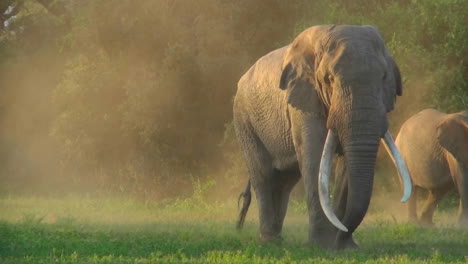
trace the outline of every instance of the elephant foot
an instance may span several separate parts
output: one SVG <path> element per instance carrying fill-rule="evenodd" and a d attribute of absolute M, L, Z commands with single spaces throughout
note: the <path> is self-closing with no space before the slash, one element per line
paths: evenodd
<path fill-rule="evenodd" d="M 352 234 L 345 233 L 339 232 L 336 239 L 336 250 L 350 250 L 357 249 L 360 247 L 359 246 L 354 240 Z"/>
<path fill-rule="evenodd" d="M 351 238 L 349 239 L 344 241 L 340 241 L 342 240 L 336 242 L 336 249 L 339 250 L 351 250 L 358 249 L 359 247 L 359 245 L 354 241 L 355 240 Z"/>
<path fill-rule="evenodd" d="M 334 249 L 335 247 L 332 235 L 327 237 L 315 237 L 308 240 L 306 244 L 309 247 L 317 247 L 328 250 Z"/>
<path fill-rule="evenodd" d="M 278 234 L 260 234 L 260 238 L 259 236 L 260 242 L 262 244 L 281 244 L 283 240 L 283 238 Z"/>
<path fill-rule="evenodd" d="M 308 246 L 313 247 L 317 247 L 328 250 L 336 248 L 335 247 L 335 243 L 336 233 L 331 226 L 325 226 L 327 227 L 318 228 L 314 228 L 314 230 L 309 234 L 309 238 L 307 244 Z"/>
<path fill-rule="evenodd" d="M 419 221 L 418 221 L 417 217 L 412 217 L 408 218 L 408 223 L 415 225 L 419 225 Z"/>
<path fill-rule="evenodd" d="M 422 219 L 418 222 L 419 226 L 424 227 L 434 227 L 434 223 L 430 220 Z"/>

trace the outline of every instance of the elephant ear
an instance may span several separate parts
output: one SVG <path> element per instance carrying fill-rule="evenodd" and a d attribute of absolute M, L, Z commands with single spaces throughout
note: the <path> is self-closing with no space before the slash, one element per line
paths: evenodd
<path fill-rule="evenodd" d="M 314 98 L 313 93 L 315 93 L 314 87 L 310 80 L 315 77 L 314 71 L 313 58 L 311 54 L 299 52 L 296 49 L 298 45 L 293 43 L 287 50 L 285 56 L 284 64 L 281 75 L 279 84 L 279 88 L 288 92 L 288 103 L 294 107 L 304 110 L 311 109 L 311 102 Z"/>
<path fill-rule="evenodd" d="M 377 27 L 373 26 L 365 26 L 374 36 L 379 46 L 383 47 L 384 53 L 384 57 L 386 61 L 387 65 L 387 69 L 386 74 L 383 79 L 384 83 L 385 103 L 388 113 L 393 110 L 397 95 L 401 97 L 403 90 L 402 85 L 402 81 L 400 71 L 396 63 L 386 47 L 383 39 Z"/>
<path fill-rule="evenodd" d="M 319 59 L 317 54 L 322 52 L 323 44 L 327 39 L 328 33 L 334 29 L 336 25 L 325 25 L 321 26 L 314 26 L 306 30 L 297 36 L 295 40 L 291 43 L 285 52 L 282 65 L 283 65 L 279 84 L 279 88 L 288 92 L 288 103 L 294 107 L 306 111 L 310 111 L 322 108 L 326 103 L 329 96 L 325 96 L 323 91 L 321 91 L 321 87 L 317 85 L 316 75 L 315 73 Z"/>
<path fill-rule="evenodd" d="M 400 71 L 397 65 L 393 59 L 389 54 L 386 58 L 388 67 L 387 72 L 385 77 L 384 75 L 384 84 L 385 100 L 385 104 L 388 112 L 390 112 L 394 107 L 397 95 L 400 96 L 402 95 L 402 83 Z"/>
<path fill-rule="evenodd" d="M 396 91 L 396 95 L 401 96 L 402 96 L 402 91 L 403 93 L 401 74 L 399 69 L 396 63 L 392 57 L 390 57 L 389 56 L 388 61 L 393 72 L 394 82 L 395 87 Z"/>
<path fill-rule="evenodd" d="M 439 124 L 437 128 L 437 138 L 441 146 L 451 153 L 459 162 L 468 166 L 468 125 L 459 119 L 453 118 L 448 118 Z"/>

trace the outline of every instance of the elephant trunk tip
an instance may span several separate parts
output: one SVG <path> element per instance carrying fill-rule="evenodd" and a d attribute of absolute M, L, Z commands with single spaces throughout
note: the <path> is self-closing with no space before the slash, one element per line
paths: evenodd
<path fill-rule="evenodd" d="M 239 216 L 237 221 L 236 228 L 237 230 L 241 230 L 244 224 L 246 215 L 248 211 L 251 201 L 251 197 L 250 180 L 249 180 L 245 189 L 239 196 L 238 201 L 238 206 L 239 208 L 240 201 L 243 197 L 243 202 L 242 207 L 239 213 Z"/>

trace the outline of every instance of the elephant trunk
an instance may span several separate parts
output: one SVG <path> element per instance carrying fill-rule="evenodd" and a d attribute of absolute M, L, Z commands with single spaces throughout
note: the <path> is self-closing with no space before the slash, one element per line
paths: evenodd
<path fill-rule="evenodd" d="M 372 193 L 375 163 L 380 140 L 380 136 L 377 134 L 373 136 L 365 135 L 352 136 L 354 137 L 343 145 L 344 152 L 348 174 L 348 194 L 345 214 L 342 221 L 349 230 L 350 234 L 356 229 L 363 219 L 368 209 Z"/>
<path fill-rule="evenodd" d="M 346 108 L 350 109 L 346 115 L 338 115 L 333 110 L 329 116 L 329 131 L 325 145 L 320 168 L 319 179 L 319 189 L 320 201 L 325 214 L 334 226 L 341 230 L 343 235 L 349 237 L 362 221 L 367 211 L 372 193 L 374 171 L 378 149 L 381 138 L 387 130 L 388 126 L 387 124 L 386 113 L 371 105 L 359 108 L 357 107 L 353 108 L 348 105 Z M 338 219 L 331 208 L 328 193 L 328 177 L 330 170 L 331 162 L 323 162 L 331 158 L 330 152 L 334 147 L 335 141 L 340 141 L 343 150 L 347 168 L 348 188 L 346 203 L 346 210 L 342 218 Z M 328 140 L 334 138 L 336 134 L 335 140 Z"/>
<path fill-rule="evenodd" d="M 373 98 L 360 98 L 359 102 L 354 101 L 354 107 L 350 107 L 351 111 L 345 117 L 342 124 L 345 126 L 338 135 L 340 141 L 343 149 L 347 169 L 348 187 L 348 195 L 346 205 L 346 210 L 342 220 L 344 224 L 349 230 L 349 235 L 356 229 L 363 219 L 368 209 L 372 193 L 375 164 L 380 141 L 388 128 L 388 124 L 386 114 L 383 107 L 380 107 Z"/>
<path fill-rule="evenodd" d="M 376 159 L 380 138 L 379 134 L 372 135 L 368 133 L 355 134 L 349 138 L 336 137 L 331 129 L 329 130 L 325 144 L 320 166 L 319 179 L 319 188 L 320 202 L 325 214 L 332 224 L 340 230 L 337 240 L 337 244 L 338 248 L 345 247 L 350 243 L 354 243 L 350 239 L 352 234 L 362 221 L 368 209 L 372 193 L 374 172 Z M 343 148 L 347 167 L 348 187 L 346 209 L 342 218 L 338 219 L 330 203 L 328 191 L 328 178 L 331 168 L 331 153 L 335 150 L 338 138 L 341 138 Z"/>

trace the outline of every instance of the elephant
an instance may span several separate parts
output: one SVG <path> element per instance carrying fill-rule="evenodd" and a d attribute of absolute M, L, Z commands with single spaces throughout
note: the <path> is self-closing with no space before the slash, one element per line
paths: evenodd
<path fill-rule="evenodd" d="M 433 225 L 433 214 L 438 203 L 450 189 L 456 188 L 460 197 L 459 204 L 458 222 L 460 226 L 468 227 L 468 111 L 449 114 L 443 113 L 433 109 L 425 109 L 408 119 L 402 126 L 396 140 L 396 144 L 400 150 L 411 174 L 414 191 L 408 203 L 408 217 L 410 221 L 429 226 Z M 428 195 L 422 210 L 420 220 L 417 216 L 417 193 L 421 190 L 428 190 Z"/>
<path fill-rule="evenodd" d="M 335 25 L 322 25 L 311 27 L 302 32 L 288 45 L 273 51 L 262 57 L 240 78 L 233 106 L 233 121 L 236 135 L 245 160 L 249 179 L 245 190 L 239 198 L 245 198 L 237 223 L 238 228 L 242 228 L 251 198 L 250 186 L 254 189 L 259 210 L 259 233 L 261 241 L 271 241 L 280 238 L 291 190 L 303 175 L 304 181 L 309 222 L 308 243 L 329 249 L 345 249 L 358 247 L 352 235 L 366 214 L 371 197 L 377 150 L 382 137 L 395 161 L 405 184 L 403 201 L 408 199 L 411 192 L 410 178 L 388 131 L 387 112 L 393 110 L 397 94 L 402 96 L 402 86 L 400 73 L 377 28 L 373 26 Z M 338 180 L 333 209 L 328 192 L 328 181 L 333 155 L 340 157 L 343 178 Z"/>

